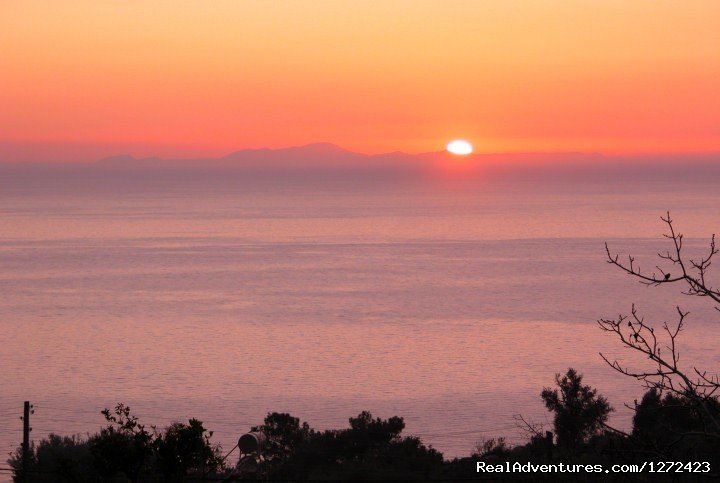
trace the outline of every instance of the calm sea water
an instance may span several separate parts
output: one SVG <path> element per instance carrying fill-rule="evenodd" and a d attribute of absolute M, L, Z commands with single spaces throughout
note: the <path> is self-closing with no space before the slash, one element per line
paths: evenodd
<path fill-rule="evenodd" d="M 204 421 L 227 450 L 269 411 L 287 411 L 318 428 L 346 427 L 348 418 L 366 409 L 381 417 L 404 416 L 407 430 L 450 456 L 469 454 L 480 439 L 502 435 L 521 442 L 513 415 L 551 425 L 538 394 L 552 383 L 554 374 L 574 366 L 616 406 L 613 423 L 627 428 L 630 416 L 622 405 L 642 395 L 642 387 L 604 367 L 598 351 L 634 363 L 632 355 L 596 327 L 595 319 L 629 311 L 631 302 L 657 320 L 673 320 L 676 302 L 693 310 L 680 347 L 683 360 L 717 372 L 720 320 L 709 304 L 681 297 L 676 290 L 644 288 L 604 262 L 604 242 L 621 251 L 650 255 L 664 246 L 660 216 L 669 208 L 687 237 L 691 255 L 720 227 L 720 194 L 715 183 L 607 179 L 595 181 L 429 179 L 373 176 L 281 176 L 240 173 L 128 173 L 80 169 L 6 170 L 0 176 L 0 451 L 8 453 L 20 442 L 22 401 L 29 400 L 35 405 L 32 437 L 36 440 L 50 433 L 86 433 L 102 426 L 101 409 L 124 401 L 147 424 L 163 425 L 194 416 Z M 640 256 L 640 262 L 651 268 L 656 261 Z"/>

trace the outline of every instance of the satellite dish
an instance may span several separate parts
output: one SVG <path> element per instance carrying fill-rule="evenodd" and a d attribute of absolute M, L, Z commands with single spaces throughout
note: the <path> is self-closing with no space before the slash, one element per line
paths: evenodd
<path fill-rule="evenodd" d="M 238 447 L 241 453 L 246 454 L 255 454 L 260 453 L 261 449 L 267 443 L 267 438 L 265 434 L 261 432 L 250 432 L 241 436 L 238 441 Z"/>

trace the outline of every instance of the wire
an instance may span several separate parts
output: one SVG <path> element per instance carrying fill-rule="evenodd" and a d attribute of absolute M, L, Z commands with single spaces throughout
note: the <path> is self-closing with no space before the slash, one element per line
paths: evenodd
<path fill-rule="evenodd" d="M 238 448 L 239 443 L 240 442 L 236 443 L 234 447 L 220 460 L 223 461 L 224 461 L 234 450 Z"/>
<path fill-rule="evenodd" d="M 472 430 L 452 432 L 434 433 L 415 433 L 415 435 L 424 437 L 428 436 L 432 437 L 443 436 L 457 436 L 470 434 L 483 433 L 513 429 L 517 429 L 517 426 L 508 426 L 506 427 L 502 427 L 489 429 L 479 430 Z"/>
<path fill-rule="evenodd" d="M 50 409 L 53 411 L 42 412 L 43 415 L 50 414 L 56 411 L 61 411 L 72 415 L 97 417 L 100 422 L 104 422 L 101 411 L 97 410 L 81 409 L 66 407 L 62 407 L 42 403 L 33 405 L 37 413 L 44 409 Z M 134 412 L 134 415 L 143 418 L 149 418 L 158 419 L 164 421 L 180 421 L 192 419 L 186 416 L 182 416 L 178 415 L 170 416 L 167 413 L 163 414 L 152 412 L 140 411 Z M 230 426 L 250 427 L 254 425 L 244 421 L 200 418 L 194 418 L 206 423 Z M 56 418 L 51 419 L 60 421 L 62 419 Z M 81 422 L 87 422 L 85 419 Z M 41 416 L 36 415 L 36 418 Z"/>

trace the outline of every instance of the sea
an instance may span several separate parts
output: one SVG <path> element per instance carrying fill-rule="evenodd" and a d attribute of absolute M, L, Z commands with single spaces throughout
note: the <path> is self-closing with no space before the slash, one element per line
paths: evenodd
<path fill-rule="evenodd" d="M 31 439 L 36 442 L 51 433 L 88 435 L 106 424 L 100 411 L 124 402 L 147 427 L 200 418 L 226 452 L 270 412 L 287 412 L 318 429 L 348 427 L 348 419 L 366 410 L 379 417 L 403 416 L 406 434 L 417 436 L 450 458 L 470 455 L 481 442 L 503 436 L 509 444 L 521 444 L 529 437 L 519 417 L 543 430 L 552 430 L 552 419 L 539 394 L 572 366 L 615 407 L 609 423 L 624 430 L 631 427 L 632 405 L 645 391 L 640 382 L 612 370 L 599 354 L 633 368 L 653 368 L 598 327 L 597 320 L 629 313 L 633 303 L 649 324 L 676 323 L 676 305 L 691 312 L 678 340 L 681 366 L 719 373 L 720 314 L 708 299 L 682 295 L 683 285 L 646 287 L 608 263 L 604 243 L 623 260 L 632 253 L 643 270 L 656 271 L 657 253 L 672 249 L 662 217 L 669 211 L 692 259 L 705 254 L 711 234 L 720 230 L 720 191 L 717 179 L 616 174 L 577 176 L 506 173 L 502 175 L 345 171 L 114 169 L 72 164 L 0 168 L 0 451 L 4 457 L 21 444 L 23 401 L 33 404 Z"/>

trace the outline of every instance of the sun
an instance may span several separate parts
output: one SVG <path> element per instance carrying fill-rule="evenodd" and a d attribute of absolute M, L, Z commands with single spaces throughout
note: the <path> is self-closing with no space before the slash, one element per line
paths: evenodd
<path fill-rule="evenodd" d="M 457 139 L 447 143 L 446 150 L 451 153 L 457 155 L 470 155 L 473 151 L 473 147 L 467 140 Z"/>

